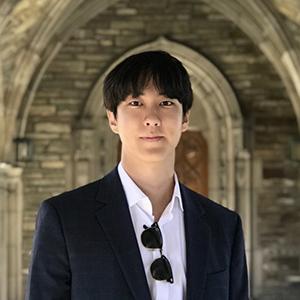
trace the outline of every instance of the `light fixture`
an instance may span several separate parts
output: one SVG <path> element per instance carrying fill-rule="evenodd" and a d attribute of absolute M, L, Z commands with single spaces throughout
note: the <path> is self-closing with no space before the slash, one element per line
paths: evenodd
<path fill-rule="evenodd" d="M 16 147 L 16 162 L 27 162 L 32 160 L 32 143 L 31 139 L 23 137 L 17 137 L 19 138 L 15 138 L 14 140 Z"/>

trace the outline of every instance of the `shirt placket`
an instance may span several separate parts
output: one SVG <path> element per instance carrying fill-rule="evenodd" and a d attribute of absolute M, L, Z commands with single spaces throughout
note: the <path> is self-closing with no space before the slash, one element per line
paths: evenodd
<path fill-rule="evenodd" d="M 170 283 L 164 280 L 165 281 L 160 281 L 158 280 L 152 279 L 155 280 L 156 294 L 155 300 L 165 300 L 169 299 L 169 293 Z M 161 254 L 159 249 L 156 249 L 154 254 L 153 252 L 153 261 L 156 259 L 161 257 Z M 163 229 L 159 224 L 163 240 L 163 242 L 165 241 L 164 237 L 164 233 Z M 166 256 L 166 254 L 165 252 L 166 246 L 163 244 L 162 254 Z M 164 220 L 161 221 L 163 221 L 162 224 L 165 224 Z"/>

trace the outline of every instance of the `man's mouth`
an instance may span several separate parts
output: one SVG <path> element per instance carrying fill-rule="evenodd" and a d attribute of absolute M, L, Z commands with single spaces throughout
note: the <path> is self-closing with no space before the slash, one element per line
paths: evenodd
<path fill-rule="evenodd" d="M 143 140 L 148 141 L 152 142 L 150 141 L 156 142 L 154 141 L 159 141 L 164 138 L 162 137 L 164 136 L 144 136 L 140 138 Z"/>

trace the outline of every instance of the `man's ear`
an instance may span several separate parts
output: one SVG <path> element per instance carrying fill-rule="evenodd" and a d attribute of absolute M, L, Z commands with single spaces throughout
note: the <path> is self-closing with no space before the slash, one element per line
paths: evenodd
<path fill-rule="evenodd" d="M 118 134 L 118 131 L 117 120 L 113 112 L 108 110 L 106 110 L 107 117 L 108 119 L 109 125 L 111 129 L 114 133 Z"/>
<path fill-rule="evenodd" d="M 184 132 L 188 129 L 189 125 L 190 110 L 188 111 L 187 111 L 183 117 L 182 126 L 182 132 Z"/>

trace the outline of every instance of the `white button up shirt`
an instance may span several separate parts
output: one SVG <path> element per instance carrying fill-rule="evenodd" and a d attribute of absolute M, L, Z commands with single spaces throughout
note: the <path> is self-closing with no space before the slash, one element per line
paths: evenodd
<path fill-rule="evenodd" d="M 161 256 L 159 249 L 149 249 L 143 246 L 141 239 L 141 235 L 144 230 L 143 225 L 150 227 L 154 222 L 154 217 L 152 214 L 152 205 L 149 199 L 128 175 L 119 162 L 118 169 L 119 175 L 126 195 L 133 224 L 144 267 L 145 272 L 151 295 L 153 300 L 184 300 L 186 295 L 186 250 L 183 208 L 181 195 L 177 176 L 174 174 L 175 183 L 173 195 L 171 200 L 165 209 L 158 222 L 162 235 L 163 241 L 162 252 L 167 258 L 171 264 L 174 281 L 172 284 L 166 281 L 159 281 L 154 279 L 151 274 L 150 267 L 153 261 Z"/>

